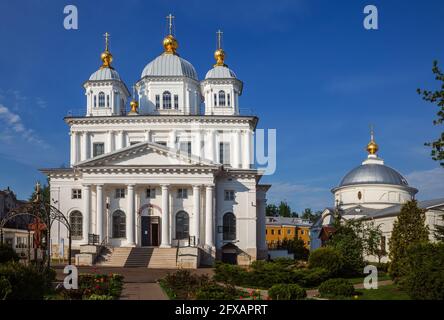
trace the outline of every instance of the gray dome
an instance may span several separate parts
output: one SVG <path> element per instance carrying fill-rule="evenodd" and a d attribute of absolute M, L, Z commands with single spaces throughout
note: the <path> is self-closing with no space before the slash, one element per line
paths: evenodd
<path fill-rule="evenodd" d="M 360 184 L 384 184 L 404 186 L 408 186 L 407 180 L 399 173 L 395 170 L 387 166 L 379 164 L 364 164 L 349 172 L 343 179 L 340 184 L 340 187 L 344 186 Z"/>
<path fill-rule="evenodd" d="M 91 81 L 101 81 L 112 80 L 116 80 L 120 81 L 121 80 L 119 75 L 117 71 L 113 69 L 107 68 L 102 68 L 92 74 L 89 79 Z"/>
<path fill-rule="evenodd" d="M 194 68 L 191 63 L 175 54 L 166 54 L 164 53 L 146 65 L 142 73 L 141 77 L 150 76 L 183 76 L 198 80 L 197 74 Z"/>
<path fill-rule="evenodd" d="M 205 79 L 215 79 L 219 78 L 222 79 L 233 78 L 237 78 L 235 73 L 232 70 L 225 66 L 215 66 L 215 67 L 208 71 L 205 77 Z"/>

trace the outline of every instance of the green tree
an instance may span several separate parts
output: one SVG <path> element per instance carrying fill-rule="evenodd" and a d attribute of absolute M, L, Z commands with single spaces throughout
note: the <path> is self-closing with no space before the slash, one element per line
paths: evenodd
<path fill-rule="evenodd" d="M 279 205 L 279 215 L 282 217 L 290 217 L 292 216 L 292 212 L 290 207 L 287 202 L 281 201 Z"/>
<path fill-rule="evenodd" d="M 436 90 L 431 91 L 427 90 L 417 89 L 418 94 L 422 95 L 422 99 L 436 105 L 438 109 L 437 114 L 437 119 L 433 121 L 433 124 L 437 126 L 439 125 L 443 125 L 444 121 L 444 75 L 438 66 L 438 62 L 434 60 L 432 71 L 435 76 L 435 79 L 440 82 L 440 88 Z M 433 160 L 439 161 L 441 166 L 444 167 L 444 132 L 442 132 L 440 136 L 436 140 L 431 142 L 425 143 L 425 145 L 432 148 L 431 155 Z"/>
<path fill-rule="evenodd" d="M 266 216 L 271 216 L 271 217 L 280 215 L 279 214 L 279 209 L 276 205 L 272 204 L 268 204 L 266 207 Z"/>
<path fill-rule="evenodd" d="M 313 223 L 321 216 L 322 212 L 318 211 L 315 213 L 313 213 L 312 209 L 308 208 L 307 208 L 302 212 L 301 217 L 302 219 L 306 219 Z"/>
<path fill-rule="evenodd" d="M 389 255 L 391 263 L 390 262 L 389 273 L 393 279 L 398 280 L 408 273 L 406 260 L 408 247 L 411 245 L 424 242 L 428 242 L 428 237 L 429 233 L 428 228 L 425 223 L 425 210 L 421 209 L 417 206 L 417 201 L 413 200 L 406 203 L 402 206 L 401 211 L 394 224 L 392 235 L 389 242 L 390 251 Z"/>

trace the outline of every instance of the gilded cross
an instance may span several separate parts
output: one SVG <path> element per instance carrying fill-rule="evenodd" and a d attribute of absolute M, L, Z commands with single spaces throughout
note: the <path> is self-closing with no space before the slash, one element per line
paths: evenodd
<path fill-rule="evenodd" d="M 175 18 L 171 13 L 166 17 L 168 21 L 169 34 L 172 35 L 173 21 L 174 17 Z"/>

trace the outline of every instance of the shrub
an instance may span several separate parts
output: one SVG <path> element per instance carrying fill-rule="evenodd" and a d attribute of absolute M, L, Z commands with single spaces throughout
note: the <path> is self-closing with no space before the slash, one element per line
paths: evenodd
<path fill-rule="evenodd" d="M 95 300 L 104 300 L 97 297 L 101 297 L 108 296 L 115 300 L 120 297 L 123 285 L 123 276 L 116 274 L 79 274 L 79 289 L 73 289 L 67 290 L 63 288 L 60 290 L 60 294 L 66 299 L 71 300 L 89 300 L 93 295 Z"/>
<path fill-rule="evenodd" d="M 444 300 L 444 244 L 421 243 L 411 246 L 407 249 L 406 262 L 407 275 L 400 279 L 400 284 L 407 292 L 412 299 L 419 300 Z"/>
<path fill-rule="evenodd" d="M 17 300 L 26 300 L 43 299 L 45 293 L 46 293 L 50 290 L 48 274 L 42 272 L 32 265 L 26 266 L 17 262 L 9 262 L 0 265 L 0 279 L 4 279 L 3 284 L 4 288 L 7 288 L 7 284 L 6 279 L 11 285 L 11 289 L 6 299 Z"/>
<path fill-rule="evenodd" d="M 343 268 L 343 258 L 340 252 L 333 248 L 328 247 L 324 247 L 317 249 L 312 252 L 309 257 L 309 268 L 321 268 L 327 270 L 331 277 L 332 276 L 339 275 Z"/>
<path fill-rule="evenodd" d="M 306 298 L 306 291 L 298 285 L 296 284 L 276 284 L 278 285 L 273 285 L 268 292 L 271 299 L 276 300 L 300 300 Z"/>
<path fill-rule="evenodd" d="M 209 282 L 201 287 L 201 288 L 197 290 L 196 295 L 196 300 L 233 300 L 238 299 L 241 292 L 233 286 L 223 286 L 219 285 L 214 282 Z"/>
<path fill-rule="evenodd" d="M 168 275 L 161 280 L 161 284 L 168 293 L 171 298 L 178 299 L 195 299 L 196 293 L 200 288 L 204 287 L 210 283 L 210 279 L 205 275 L 200 276 L 191 274 L 191 272 L 187 270 L 179 270 L 174 273 Z"/>
<path fill-rule="evenodd" d="M 9 246 L 5 245 L 0 245 L 0 263 L 5 263 L 11 261 L 19 261 L 19 257 L 15 251 L 14 250 L 14 249 Z"/>
<path fill-rule="evenodd" d="M 12 291 L 12 287 L 9 281 L 9 280 L 4 277 L 0 277 L 0 300 L 6 300 L 8 296 Z"/>
<path fill-rule="evenodd" d="M 93 294 L 86 299 L 88 300 L 113 300 L 114 298 L 113 296 L 107 295 L 101 295 Z"/>
<path fill-rule="evenodd" d="M 343 279 L 337 278 L 339 279 L 330 279 L 322 283 L 319 287 L 319 292 L 322 297 L 349 297 L 354 295 L 355 291 L 353 285 L 349 280 Z"/>
<path fill-rule="evenodd" d="M 314 268 L 312 269 L 303 269 L 297 272 L 296 271 L 297 276 L 293 282 L 297 283 L 305 287 L 307 287 L 312 288 L 317 286 L 328 279 L 330 275 L 329 271 L 323 268 Z M 300 277 L 299 280 L 297 277 Z"/>
<path fill-rule="evenodd" d="M 231 284 L 242 285 L 246 279 L 247 275 L 247 271 L 240 267 L 235 265 L 227 264 L 220 262 L 216 262 L 214 280 L 218 281 Z M 252 263 L 252 268 L 259 266 L 260 261 L 256 261 Z"/>

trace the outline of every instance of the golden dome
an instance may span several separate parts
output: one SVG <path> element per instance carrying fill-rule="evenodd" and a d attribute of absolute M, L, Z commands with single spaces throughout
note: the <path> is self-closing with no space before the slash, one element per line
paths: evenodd
<path fill-rule="evenodd" d="M 163 41 L 163 45 L 165 50 L 165 53 L 172 54 L 176 54 L 176 52 L 178 48 L 178 43 L 176 39 L 175 39 L 173 35 L 170 34 L 166 36 Z"/>
<path fill-rule="evenodd" d="M 138 113 L 138 103 L 137 101 L 133 99 L 130 103 L 131 110 L 130 113 Z"/>
<path fill-rule="evenodd" d="M 373 141 L 369 141 L 371 142 L 367 145 L 367 150 L 369 154 L 374 155 L 376 154 L 379 149 L 378 145 Z"/>
<path fill-rule="evenodd" d="M 215 51 L 214 56 L 216 60 L 216 64 L 213 66 L 226 66 L 224 62 L 225 58 L 225 51 L 221 48 L 220 48 Z"/>
<path fill-rule="evenodd" d="M 101 67 L 102 68 L 107 68 L 114 69 L 111 66 L 111 62 L 113 61 L 113 57 L 111 53 L 107 50 L 101 54 L 101 59 L 103 63 Z"/>

